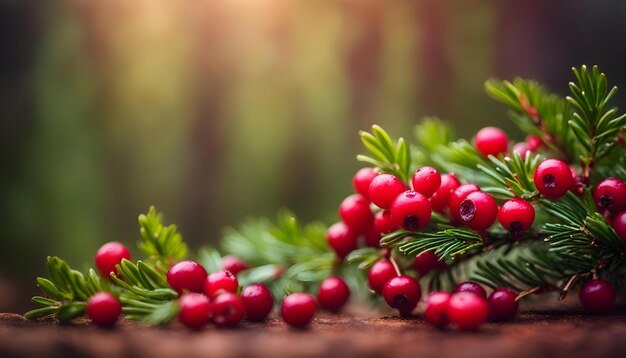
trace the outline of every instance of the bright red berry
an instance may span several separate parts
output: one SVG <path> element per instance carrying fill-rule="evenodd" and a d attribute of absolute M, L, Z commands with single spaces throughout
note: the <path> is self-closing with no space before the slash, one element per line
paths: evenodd
<path fill-rule="evenodd" d="M 102 327 L 109 327 L 115 324 L 121 313 L 122 307 L 118 299 L 110 293 L 102 291 L 104 292 L 99 292 L 90 297 L 87 303 L 86 314 L 92 321 L 95 324 Z"/>
<path fill-rule="evenodd" d="M 413 190 L 427 197 L 431 197 L 437 190 L 441 184 L 441 176 L 439 172 L 434 168 L 429 166 L 425 166 L 418 169 L 414 174 L 412 180 Z"/>
<path fill-rule="evenodd" d="M 390 233 L 398 229 L 394 222 L 392 218 L 391 211 L 389 210 L 380 210 L 375 216 L 374 224 L 377 232 L 382 235 L 385 234 Z"/>
<path fill-rule="evenodd" d="M 508 138 L 506 134 L 502 129 L 495 127 L 485 127 L 480 130 L 476 135 L 475 139 L 475 143 L 477 150 L 485 156 L 492 155 L 496 156 L 507 151 L 508 143 Z"/>
<path fill-rule="evenodd" d="M 363 229 L 362 235 L 364 239 L 364 243 L 366 247 L 380 248 L 380 243 L 381 235 L 376 229 L 374 225 L 371 225 L 364 230 Z"/>
<path fill-rule="evenodd" d="M 368 190 L 370 201 L 380 208 L 385 209 L 390 209 L 395 198 L 400 194 L 406 190 L 405 184 L 398 178 L 390 174 L 380 174 L 373 179 Z"/>
<path fill-rule="evenodd" d="M 530 227 L 532 226 L 535 216 L 535 211 L 532 205 L 528 202 L 521 199 L 515 198 L 507 201 L 502 205 L 498 211 L 498 220 L 503 227 L 510 232 L 514 237 L 518 237 L 520 235 Z"/>
<path fill-rule="evenodd" d="M 556 159 L 546 159 L 537 166 L 534 176 L 534 182 L 537 189 L 541 194 L 547 198 L 552 199 L 558 198 L 567 192 L 572 186 L 572 176 L 570 168 L 567 164 L 560 160 Z"/>
<path fill-rule="evenodd" d="M 297 328 L 302 328 L 308 325 L 312 319 L 317 309 L 317 305 L 314 299 L 311 295 L 304 293 L 293 293 L 284 298 L 281 307 L 281 316 L 286 323 L 291 326 Z"/>
<path fill-rule="evenodd" d="M 409 190 L 397 196 L 393 203 L 391 208 L 392 218 L 396 226 L 403 228 L 410 231 L 416 231 L 426 226 L 430 219 L 432 213 L 428 199 L 421 194 L 411 190 Z"/>
<path fill-rule="evenodd" d="M 509 289 L 502 288 L 494 290 L 488 297 L 489 312 L 489 319 L 496 321 L 503 321 L 512 319 L 516 314 L 518 309 L 517 294 Z"/>
<path fill-rule="evenodd" d="M 170 286 L 180 294 L 186 291 L 201 293 L 203 289 L 204 282 L 207 276 L 206 270 L 199 264 L 193 261 L 188 260 L 186 261 L 182 261 L 172 266 L 167 273 L 167 281 Z"/>
<path fill-rule="evenodd" d="M 529 135 L 526 139 L 529 149 L 532 152 L 536 152 L 544 143 L 540 137 L 536 135 Z"/>
<path fill-rule="evenodd" d="M 229 255 L 222 257 L 221 261 L 223 270 L 229 271 L 236 276 L 240 272 L 245 270 L 249 268 L 245 262 L 239 258 L 234 256 Z"/>
<path fill-rule="evenodd" d="M 203 327 L 209 320 L 212 314 L 210 301 L 205 295 L 198 293 L 188 293 L 182 295 L 179 300 L 180 309 L 178 316 L 178 320 L 185 326 L 192 329 L 198 329 Z"/>
<path fill-rule="evenodd" d="M 626 211 L 624 211 L 616 216 L 613 221 L 612 225 L 615 231 L 622 241 L 626 242 Z"/>
<path fill-rule="evenodd" d="M 475 282 L 470 281 L 466 281 L 461 283 L 457 285 L 453 293 L 460 293 L 465 292 L 474 294 L 482 298 L 483 300 L 487 298 L 487 295 L 485 289 L 479 284 Z"/>
<path fill-rule="evenodd" d="M 459 211 L 459 215 L 464 223 L 469 227 L 475 230 L 480 231 L 487 229 L 494 223 L 498 214 L 498 207 L 496 201 L 489 194 L 479 191 L 468 194 L 461 204 Z"/>
<path fill-rule="evenodd" d="M 241 299 L 233 293 L 225 292 L 218 295 L 212 302 L 213 314 L 213 322 L 219 327 L 236 327 L 245 315 L 245 308 Z"/>
<path fill-rule="evenodd" d="M 445 213 L 445 210 L 448 205 L 449 199 L 452 194 L 452 191 L 459 187 L 460 183 L 454 174 L 450 173 L 451 174 L 445 174 L 441 176 L 441 184 L 439 187 L 431 197 L 430 200 L 431 208 L 435 211 L 441 213 Z"/>
<path fill-rule="evenodd" d="M 118 275 L 116 265 L 121 263 L 122 259 L 130 260 L 130 253 L 126 246 L 118 242 L 108 242 L 99 248 L 95 257 L 95 264 L 102 276 L 109 278 L 111 271 L 117 275 Z"/>
<path fill-rule="evenodd" d="M 527 152 L 532 152 L 528 143 L 524 142 L 517 142 L 512 148 L 511 152 L 513 153 L 517 152 L 521 157 L 523 159 L 527 158 L 526 157 Z"/>
<path fill-rule="evenodd" d="M 221 294 L 226 292 L 236 294 L 239 287 L 238 280 L 230 271 L 223 270 L 212 273 L 205 278 L 204 283 L 204 294 L 212 299 Z"/>
<path fill-rule="evenodd" d="M 372 266 L 368 272 L 368 282 L 370 289 L 380 294 L 382 291 L 384 286 L 389 280 L 398 275 L 398 274 L 392 263 L 386 259 L 381 259 Z"/>
<path fill-rule="evenodd" d="M 452 296 L 449 292 L 433 292 L 426 298 L 426 307 L 424 312 L 424 316 L 425 320 L 436 327 L 440 328 L 444 328 L 448 323 L 448 319 L 447 314 L 449 301 Z"/>
<path fill-rule="evenodd" d="M 579 300 L 586 310 L 596 313 L 604 313 L 609 311 L 614 307 L 616 299 L 616 292 L 612 285 L 608 281 L 601 279 L 593 279 L 584 283 L 579 293 Z"/>
<path fill-rule="evenodd" d="M 343 260 L 347 255 L 357 247 L 358 234 L 342 222 L 340 222 L 333 225 L 328 229 L 326 238 L 329 245 L 336 253 L 339 259 Z"/>
<path fill-rule="evenodd" d="M 405 275 L 400 275 L 389 280 L 383 287 L 383 296 L 389 306 L 398 310 L 402 316 L 410 315 L 417 305 L 421 297 L 421 288 L 418 282 L 412 277 Z"/>
<path fill-rule="evenodd" d="M 462 222 L 462 220 L 459 213 L 461 204 L 469 193 L 480 191 L 480 188 L 476 185 L 471 183 L 462 185 L 453 190 L 450 196 L 448 204 L 450 212 L 457 222 Z"/>
<path fill-rule="evenodd" d="M 436 269 L 445 269 L 446 265 L 445 262 L 439 260 L 439 259 L 433 252 L 427 251 L 419 254 L 416 257 L 413 264 L 413 267 L 417 273 L 421 276 L 423 276 Z"/>
<path fill-rule="evenodd" d="M 256 283 L 258 284 L 253 284 L 244 288 L 241 295 L 241 299 L 245 309 L 245 314 L 248 319 L 254 321 L 262 321 L 266 319 L 271 312 L 274 304 L 274 300 L 270 291 L 265 285 Z"/>
<path fill-rule="evenodd" d="M 594 201 L 599 212 L 609 211 L 613 213 L 618 213 L 626 209 L 626 183 L 619 179 L 615 178 L 607 178 L 600 182 L 594 189 L 593 194 Z"/>
<path fill-rule="evenodd" d="M 489 311 L 488 305 L 485 299 L 469 292 L 454 293 L 448 303 L 447 315 L 450 322 L 454 324 L 461 330 L 475 330 L 486 321 Z"/>
<path fill-rule="evenodd" d="M 364 197 L 358 194 L 353 194 L 344 199 L 339 208 L 339 214 L 342 220 L 347 226 L 356 231 L 360 231 L 373 223 L 374 217 L 370 209 L 368 200 Z"/>
<path fill-rule="evenodd" d="M 353 186 L 356 192 L 369 200 L 369 192 L 368 194 L 369 187 L 373 178 L 379 174 L 372 168 L 366 167 L 361 169 L 353 176 Z"/>
<path fill-rule="evenodd" d="M 330 276 L 321 283 L 317 296 L 317 301 L 321 308 L 335 313 L 340 311 L 347 302 L 350 296 L 350 290 L 344 280 L 336 276 Z"/>

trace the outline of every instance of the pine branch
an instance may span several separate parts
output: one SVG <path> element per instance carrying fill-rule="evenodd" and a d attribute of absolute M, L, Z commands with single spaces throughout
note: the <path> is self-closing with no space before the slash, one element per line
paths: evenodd
<path fill-rule="evenodd" d="M 47 263 L 50 280 L 40 277 L 36 279 L 38 285 L 40 289 L 47 297 L 36 296 L 32 298 L 32 302 L 42 307 L 25 313 L 27 319 L 35 320 L 50 315 L 54 315 L 61 322 L 65 322 L 84 313 L 86 306 L 86 302 L 91 295 L 103 290 L 103 286 L 98 275 L 91 268 L 86 278 L 81 272 L 74 270 L 64 261 L 57 257 L 48 257 Z"/>
<path fill-rule="evenodd" d="M 381 245 L 388 245 L 397 244 L 400 252 L 409 255 L 414 255 L 428 251 L 433 251 L 441 260 L 452 259 L 469 251 L 483 246 L 483 239 L 479 234 L 472 230 L 465 228 L 459 228 L 447 225 L 439 224 L 436 232 L 412 232 L 401 230 L 387 236 L 381 241 Z M 409 241 L 398 243 L 404 239 L 409 239 Z"/>
<path fill-rule="evenodd" d="M 590 171 L 595 164 L 609 154 L 616 146 L 616 140 L 619 130 L 626 125 L 626 115 L 617 116 L 617 108 L 608 108 L 609 103 L 617 90 L 617 86 L 609 89 L 605 75 L 595 65 L 590 72 L 584 64 L 580 69 L 572 68 L 578 83 L 570 82 L 569 86 L 572 96 L 566 97 L 567 101 L 576 109 L 569 123 L 581 149 L 580 154 L 580 160 L 583 167 L 583 177 L 589 179 Z"/>
<path fill-rule="evenodd" d="M 358 155 L 357 160 L 367 163 L 377 168 L 382 172 L 392 174 L 405 182 L 409 181 L 411 160 L 411 152 L 409 147 L 403 138 L 399 138 L 395 143 L 387 133 L 380 127 L 375 124 L 372 128 L 372 133 L 361 131 L 361 140 L 368 154 Z"/>
<path fill-rule="evenodd" d="M 164 226 L 162 223 L 162 214 L 156 212 L 155 208 L 151 206 L 147 215 L 142 214 L 138 218 L 142 240 L 139 244 L 140 250 L 147 256 L 149 261 L 157 266 L 161 271 L 166 272 L 172 264 L 185 258 L 188 250 L 187 245 L 183 242 L 182 238 L 175 225 Z"/>
<path fill-rule="evenodd" d="M 578 157 L 578 152 L 574 136 L 568 123 L 571 111 L 562 97 L 548 92 L 545 88 L 536 82 L 517 78 L 513 82 L 490 79 L 485 84 L 486 92 L 493 98 L 509 106 L 511 110 L 509 114 L 513 122 L 526 133 L 539 136 L 546 145 L 560 157 L 567 159 Z"/>

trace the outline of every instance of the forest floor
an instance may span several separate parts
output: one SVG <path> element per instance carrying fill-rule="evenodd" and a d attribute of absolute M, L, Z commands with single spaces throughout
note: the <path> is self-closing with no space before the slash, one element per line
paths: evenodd
<path fill-rule="evenodd" d="M 565 357 L 626 357 L 626 310 L 603 316 L 559 311 L 521 313 L 514 321 L 503 323 L 487 323 L 478 332 L 439 331 L 426 324 L 422 318 L 374 317 L 362 318 L 344 315 L 319 315 L 307 330 L 292 330 L 276 318 L 263 323 L 244 322 L 238 329 L 224 330 L 211 327 L 199 332 L 190 331 L 176 324 L 165 327 L 147 327 L 123 320 L 115 329 L 101 329 L 88 324 L 84 318 L 66 326 L 50 321 L 30 322 L 15 314 L 0 314 L 0 357 L 59 356 L 132 357 L 138 356 L 155 357 L 317 357 L 386 357 L 390 356 L 413 357 Z"/>

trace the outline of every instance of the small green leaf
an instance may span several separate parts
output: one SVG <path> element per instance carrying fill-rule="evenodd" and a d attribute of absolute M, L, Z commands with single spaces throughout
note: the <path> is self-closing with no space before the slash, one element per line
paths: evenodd
<path fill-rule="evenodd" d="M 48 316 L 55 314 L 58 311 L 59 307 L 55 306 L 48 306 L 50 307 L 45 307 L 29 311 L 24 314 L 24 317 L 29 320 L 35 320 Z"/>
<path fill-rule="evenodd" d="M 31 300 L 32 302 L 41 306 L 47 307 L 48 306 L 55 306 L 59 305 L 59 302 L 51 299 L 40 296 L 33 296 Z"/>
<path fill-rule="evenodd" d="M 86 303 L 82 302 L 74 302 L 64 305 L 60 306 L 56 314 L 57 319 L 61 322 L 66 322 L 74 318 L 84 314 L 86 309 Z"/>

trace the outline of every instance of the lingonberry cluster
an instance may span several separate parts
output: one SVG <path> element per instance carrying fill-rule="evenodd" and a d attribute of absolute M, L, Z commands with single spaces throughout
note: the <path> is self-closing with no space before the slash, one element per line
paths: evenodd
<path fill-rule="evenodd" d="M 176 263 L 169 268 L 166 275 L 167 284 L 178 293 L 178 321 L 189 329 L 200 329 L 212 322 L 218 327 L 237 327 L 244 317 L 251 321 L 264 321 L 272 312 L 274 305 L 274 299 L 268 287 L 260 283 L 255 283 L 240 289 L 236 274 L 249 268 L 245 262 L 235 256 L 224 256 L 222 260 L 222 270 L 208 274 L 204 267 L 195 261 L 187 260 Z M 324 280 L 320 285 L 316 299 L 309 294 L 300 292 L 291 294 L 284 298 L 281 305 L 280 314 L 283 320 L 292 327 L 301 328 L 307 326 L 316 312 L 318 303 L 322 309 L 335 313 L 339 312 L 348 301 L 350 294 L 349 286 L 340 277 L 332 276 Z M 122 313 L 122 306 L 119 299 L 110 292 L 103 291 L 95 294 L 88 300 L 86 312 L 94 324 L 105 327 L 113 326 Z M 117 242 L 111 242 L 101 246 L 96 255 L 96 267 L 105 278 L 118 273 L 117 266 L 125 259 L 130 260 L 129 250 L 122 244 Z"/>
<path fill-rule="evenodd" d="M 470 181 L 465 183 L 453 173 L 440 174 L 438 170 L 428 165 L 415 170 L 410 182 L 404 182 L 397 176 L 387 173 L 380 173 L 374 168 L 361 168 L 353 178 L 354 194 L 347 197 L 338 207 L 341 221 L 331 226 L 327 232 L 327 241 L 340 260 L 344 260 L 351 252 L 361 246 L 378 248 L 382 257 L 370 267 L 367 277 L 369 286 L 374 293 L 382 295 L 389 306 L 398 310 L 401 315 L 410 315 L 420 300 L 422 292 L 418 279 L 435 270 L 445 271 L 447 264 L 429 250 L 418 254 L 409 268 L 415 272 L 415 277 L 404 274 L 386 247 L 380 250 L 380 237 L 400 229 L 412 232 L 419 231 L 428 225 L 433 212 L 448 217 L 450 223 L 472 229 L 481 235 L 497 221 L 516 240 L 521 239 L 525 232 L 531 229 L 535 220 L 534 202 L 516 196 L 498 204 L 495 198 Z M 488 318 L 495 321 L 508 320 L 515 316 L 521 296 L 506 288 L 495 289 L 488 297 L 484 288 L 476 282 L 462 282 L 451 292 L 431 292 L 426 299 L 425 319 L 437 327 L 442 328 L 450 324 L 464 330 L 477 328 Z M 570 190 L 578 194 L 580 176 L 562 160 L 551 157 L 539 163 L 532 179 L 539 195 L 550 200 L 558 199 Z M 618 235 L 626 242 L 626 183 L 616 178 L 607 178 L 594 187 L 593 195 L 597 208 L 613 225 Z M 525 141 L 514 144 L 509 151 L 509 138 L 502 129 L 487 126 L 477 133 L 474 139 L 475 149 L 484 156 L 510 156 L 517 152 L 522 158 L 537 151 L 545 145 L 538 136 L 530 135 Z M 591 311 L 604 311 L 612 307 L 615 300 L 614 290 L 608 282 L 598 279 L 587 282 L 581 291 L 580 302 Z"/>

